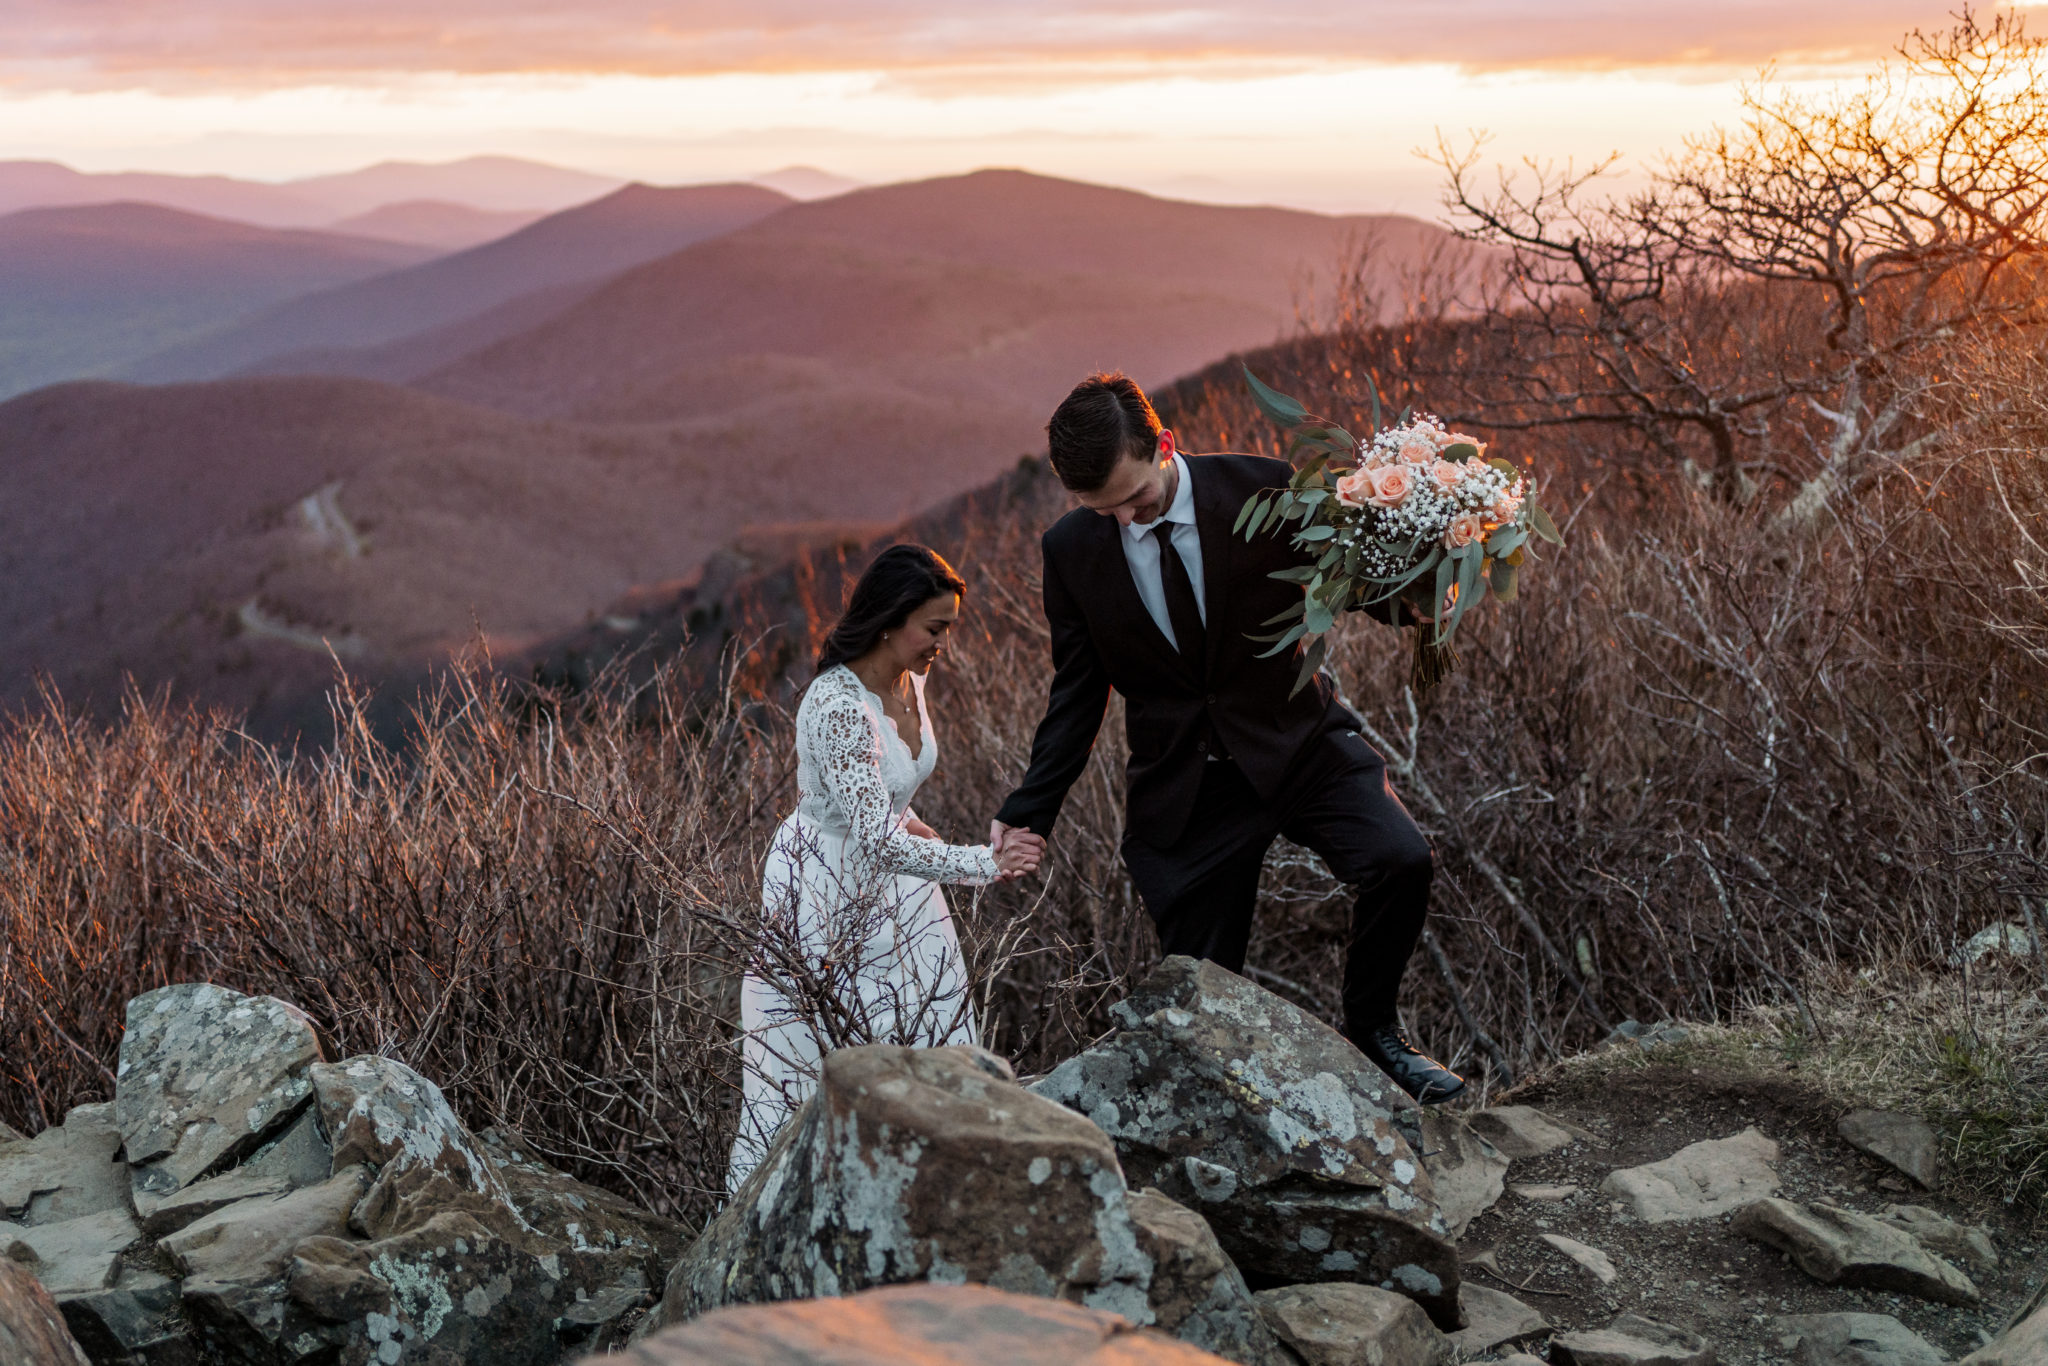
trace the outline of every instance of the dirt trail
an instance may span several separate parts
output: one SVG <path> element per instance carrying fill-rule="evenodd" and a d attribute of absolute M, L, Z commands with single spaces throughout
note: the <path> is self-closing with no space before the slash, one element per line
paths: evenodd
<path fill-rule="evenodd" d="M 1472 1221 L 1460 1242 L 1473 1283 L 1508 1291 L 1543 1314 L 1556 1330 L 1601 1326 L 1630 1311 L 1698 1332 L 1716 1347 L 1723 1366 L 1790 1361 L 1775 1320 L 1783 1315 L 1852 1312 L 1892 1315 L 1953 1361 L 1973 1351 L 1999 1332 L 2048 1273 L 2048 1229 L 1973 1189 L 1920 1190 L 1887 1166 L 1852 1149 L 1835 1131 L 1842 1107 L 1799 1081 L 1715 1068 L 1665 1064 L 1634 1070 L 1579 1068 L 1520 1088 L 1499 1102 L 1535 1106 L 1596 1136 L 1547 1154 L 1512 1161 L 1501 1201 Z M 1664 1159 L 1690 1143 L 1729 1137 L 1753 1127 L 1778 1144 L 1779 1197 L 1800 1202 L 1823 1201 L 1877 1216 L 1888 1204 L 1924 1205 L 1960 1223 L 1985 1225 L 2001 1258 L 1997 1271 L 1971 1274 L 1985 1297 L 1981 1305 L 1957 1308 L 1907 1296 L 1820 1284 L 1778 1252 L 1734 1233 L 1727 1213 L 1691 1222 L 1648 1224 L 1599 1188 L 1610 1171 Z M 1540 1237 L 1559 1234 L 1606 1252 L 1619 1274 L 1605 1286 Z M 1532 1185 L 1577 1187 L 1563 1199 L 1529 1199 L 1513 1188 Z M 1508 1282 L 1468 1263 L 1491 1248 Z"/>

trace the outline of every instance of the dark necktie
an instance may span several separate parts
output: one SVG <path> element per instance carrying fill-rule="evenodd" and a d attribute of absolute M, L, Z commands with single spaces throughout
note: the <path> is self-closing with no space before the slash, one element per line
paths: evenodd
<path fill-rule="evenodd" d="M 1199 676 L 1205 671 L 1205 631 L 1194 589 L 1185 565 L 1174 546 L 1171 532 L 1173 524 L 1162 518 L 1154 527 L 1153 535 L 1160 552 L 1160 570 L 1168 618 L 1180 653 Z"/>

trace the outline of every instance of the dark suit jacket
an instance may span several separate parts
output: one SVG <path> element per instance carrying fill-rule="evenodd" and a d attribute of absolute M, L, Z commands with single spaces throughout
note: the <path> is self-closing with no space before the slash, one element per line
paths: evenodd
<path fill-rule="evenodd" d="M 1115 520 L 1084 508 L 1068 513 L 1043 535 L 1043 592 L 1054 670 L 1046 713 L 1037 731 L 1027 774 L 997 815 L 1003 823 L 1049 835 L 1067 792 L 1086 764 L 1113 688 L 1125 697 L 1129 751 L 1126 824 L 1128 833 L 1158 848 L 1179 839 L 1195 799 L 1213 732 L 1262 799 L 1277 797 L 1289 773 L 1322 736 L 1359 725 L 1320 673 L 1290 699 L 1302 647 L 1260 660 L 1266 645 L 1247 638 L 1301 596 L 1301 586 L 1272 579 L 1269 573 L 1304 562 L 1285 534 L 1265 534 L 1250 542 L 1230 530 L 1247 497 L 1286 484 L 1291 470 L 1285 461 L 1237 453 L 1187 457 L 1201 547 L 1206 615 L 1206 668 L 1199 673 L 1184 660 L 1148 614 L 1136 590 Z"/>

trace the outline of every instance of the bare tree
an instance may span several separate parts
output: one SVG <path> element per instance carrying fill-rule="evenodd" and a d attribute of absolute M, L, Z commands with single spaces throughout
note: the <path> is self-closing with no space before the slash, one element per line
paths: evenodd
<path fill-rule="evenodd" d="M 1727 496 L 1744 502 L 1770 481 L 1789 491 L 1780 517 L 1804 522 L 1886 470 L 1928 452 L 1943 435 L 1924 400 L 1948 380 L 1942 360 L 1958 340 L 2039 326 L 2046 312 L 2037 287 L 2048 213 L 2048 97 L 2043 46 L 2010 14 L 1982 23 L 1966 9 L 1948 31 L 1913 34 L 1861 87 L 1810 99 L 1771 85 L 1771 72 L 1745 91 L 1742 126 L 1693 140 L 1633 195 L 1604 195 L 1612 157 L 1585 171 L 1535 162 L 1482 188 L 1480 141 L 1462 154 L 1441 143 L 1435 155 L 1450 175 L 1446 202 L 1468 237 L 1509 253 L 1480 357 L 1440 376 L 1469 404 L 1471 417 L 1504 428 L 1585 424 L 1632 431 Z"/>

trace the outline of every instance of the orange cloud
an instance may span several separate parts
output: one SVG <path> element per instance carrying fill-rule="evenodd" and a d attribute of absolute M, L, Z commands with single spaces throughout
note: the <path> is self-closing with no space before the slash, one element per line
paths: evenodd
<path fill-rule="evenodd" d="M 321 81 L 374 82 L 399 72 L 704 74 L 737 71 L 887 70 L 943 87 L 1001 71 L 1055 85 L 1097 71 L 1158 72 L 1174 63 L 1242 62 L 1256 66 L 1388 61 L 1442 61 L 1472 69 L 1656 67 L 1752 68 L 1769 59 L 1869 60 L 1914 27 L 1946 24 L 1950 0 L 1841 0 L 1800 4 L 1776 0 L 1708 0 L 1673 6 L 1594 0 L 1275 0 L 1227 5 L 1191 0 L 767 0 L 648 3 L 643 0 L 409 0 L 10 0 L 0 11 L 0 86 L 19 89 L 262 87 Z"/>

